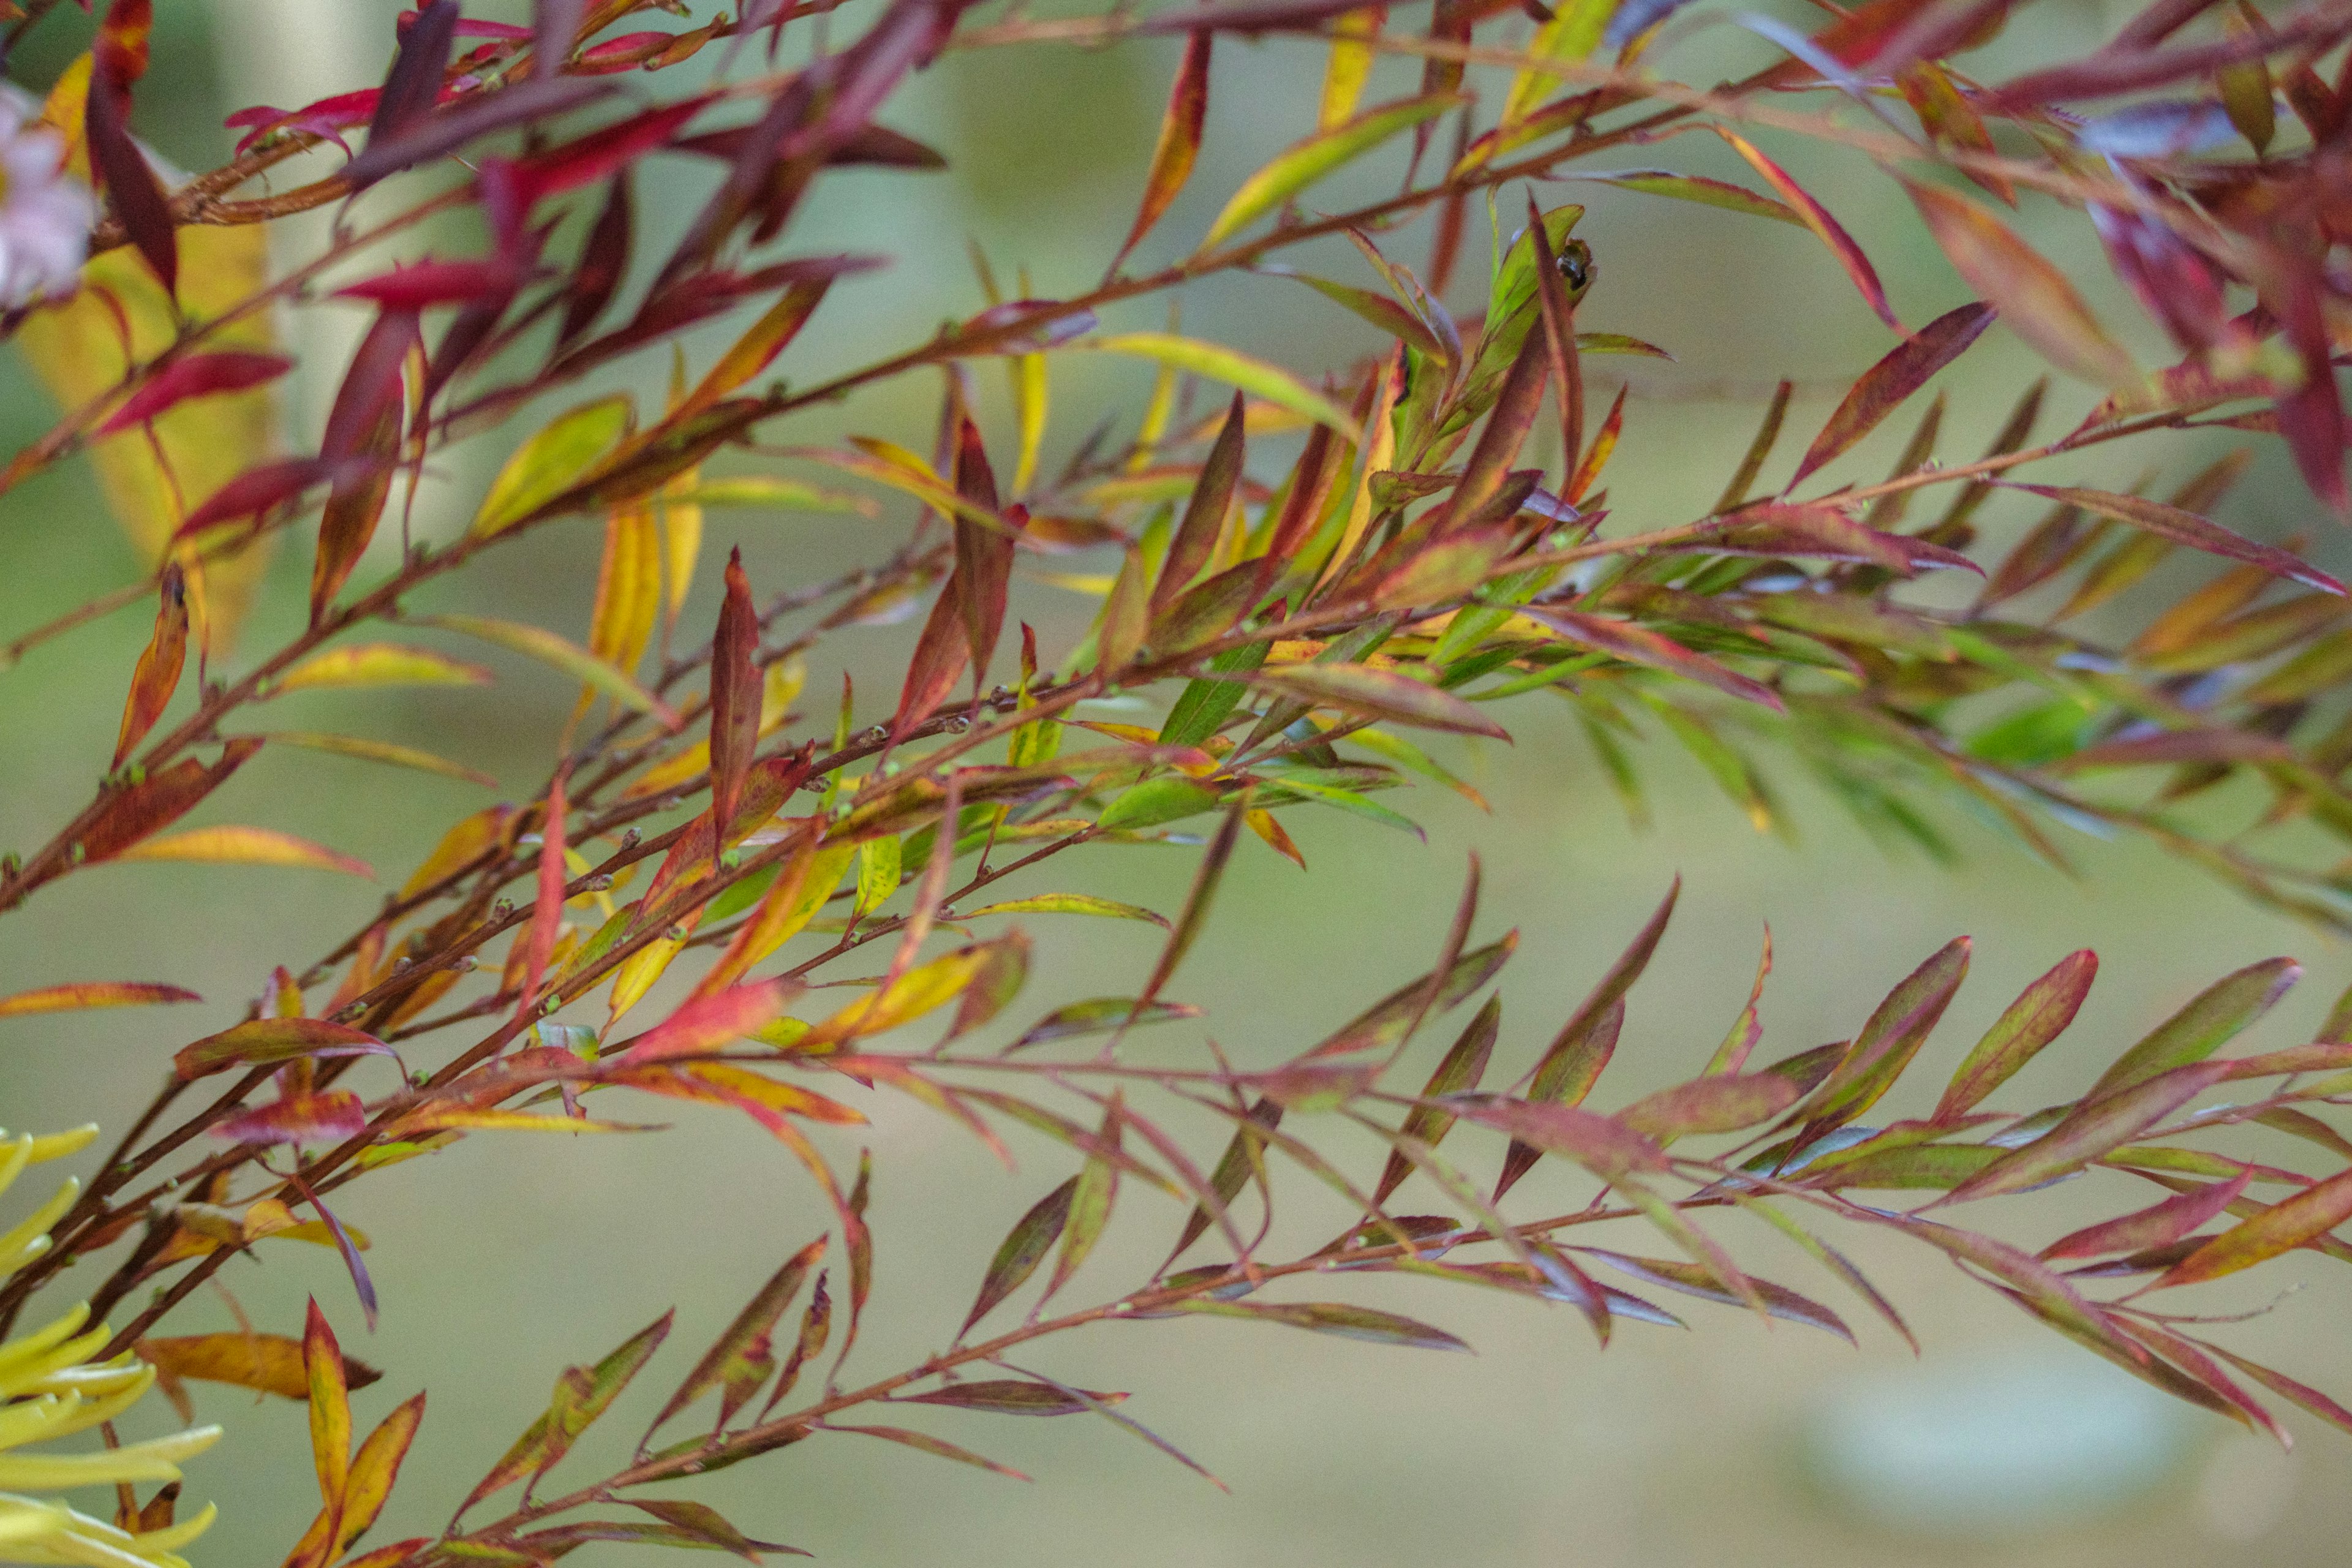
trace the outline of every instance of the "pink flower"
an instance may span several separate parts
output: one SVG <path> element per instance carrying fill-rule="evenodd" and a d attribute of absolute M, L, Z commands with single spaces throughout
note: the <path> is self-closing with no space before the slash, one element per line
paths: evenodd
<path fill-rule="evenodd" d="M 72 291 L 86 257 L 88 235 L 97 217 L 97 204 L 89 185 L 63 172 L 64 142 L 51 129 L 26 124 L 20 110 L 0 101 L 0 307 L 13 307 Z"/>

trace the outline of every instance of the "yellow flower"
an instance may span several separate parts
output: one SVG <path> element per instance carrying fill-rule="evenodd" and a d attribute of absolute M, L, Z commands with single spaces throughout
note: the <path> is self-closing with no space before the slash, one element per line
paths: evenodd
<path fill-rule="evenodd" d="M 101 1363 L 88 1361 L 112 1338 L 109 1327 L 88 1327 L 89 1308 L 80 1304 L 37 1331 L 0 1344 L 0 1563 L 83 1565 L 87 1568 L 188 1568 L 176 1551 L 206 1530 L 216 1512 L 209 1504 L 195 1517 L 163 1529 L 136 1533 L 78 1511 L 60 1500 L 21 1495 L 66 1489 L 180 1479 L 178 1463 L 209 1447 L 221 1435 L 217 1426 L 203 1426 L 144 1443 L 74 1453 L 28 1452 L 28 1446 L 89 1430 L 120 1416 L 152 1387 L 156 1372 L 127 1353 Z M 48 1251 L 48 1230 L 74 1203 L 79 1184 L 69 1178 L 47 1203 L 0 1237 L 0 1279 L 13 1274 Z M 76 1152 L 96 1137 L 95 1126 L 45 1137 L 0 1135 L 0 1192 L 5 1192 L 27 1165 Z"/>

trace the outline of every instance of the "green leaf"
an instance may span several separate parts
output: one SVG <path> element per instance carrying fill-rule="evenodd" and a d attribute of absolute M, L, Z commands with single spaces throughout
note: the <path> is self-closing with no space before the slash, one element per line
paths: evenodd
<path fill-rule="evenodd" d="M 2096 1100 L 2145 1081 L 2170 1069 L 2202 1061 L 2269 1010 L 2301 976 L 2300 965 L 2286 958 L 2273 958 L 2242 968 L 2213 984 L 2119 1058 L 2095 1084 L 2086 1100 Z"/>
<path fill-rule="evenodd" d="M 676 712 L 621 669 L 552 632 L 526 624 L 466 615 L 444 614 L 411 617 L 412 624 L 438 627 L 489 642 L 534 659 L 608 695 L 625 707 L 647 713 L 673 731 L 681 724 Z"/>
<path fill-rule="evenodd" d="M 457 1513 L 528 1475 L 543 1474 L 565 1455 L 572 1444 L 614 1402 L 664 1341 L 671 1326 L 674 1314 L 667 1313 L 591 1367 L 571 1367 L 558 1380 L 551 1404 L 467 1496 Z"/>
<path fill-rule="evenodd" d="M 1356 423 L 1346 410 L 1315 392 L 1287 372 L 1264 361 L 1224 347 L 1166 332 L 1139 331 L 1078 339 L 1066 347 L 1148 358 L 1179 372 L 1187 372 L 1230 384 L 1247 394 L 1307 418 L 1328 426 L 1343 438 L 1352 441 L 1357 434 Z"/>
<path fill-rule="evenodd" d="M 1024 1215 L 1010 1230 L 992 1259 L 974 1304 L 959 1331 L 959 1338 L 1029 1279 L 1063 1233 L 1081 1178 L 1074 1176 L 1061 1184 Z"/>
<path fill-rule="evenodd" d="M 1204 247 L 1216 246 L 1311 184 L 1402 132 L 1443 115 L 1466 101 L 1463 95 L 1448 93 L 1413 99 L 1371 109 L 1337 126 L 1292 145 L 1243 184 L 1211 226 L 1202 242 Z"/>
<path fill-rule="evenodd" d="M 1181 777 L 1148 780 L 1126 789 L 1105 808 L 1097 821 L 1104 831 L 1136 831 L 1215 809 L 1222 798 L 1216 791 Z"/>
<path fill-rule="evenodd" d="M 1064 913 L 1141 921 L 1167 928 L 1169 921 L 1148 909 L 1087 894 L 1057 893 L 1033 896 L 995 903 L 977 909 L 957 911 L 956 920 L 973 920 L 983 916 L 1030 913 Z"/>
<path fill-rule="evenodd" d="M 1803 218 L 1785 204 L 1729 182 L 1660 170 L 1627 170 L 1570 174 L 1562 177 L 1606 184 L 1621 188 L 1778 220 L 1801 228 L 1808 227 Z"/>
<path fill-rule="evenodd" d="M 617 394 L 571 409 L 530 438 L 509 460 L 492 484 L 468 531 L 476 538 L 494 536 L 578 485 L 622 442 L 634 415 L 628 396 Z"/>

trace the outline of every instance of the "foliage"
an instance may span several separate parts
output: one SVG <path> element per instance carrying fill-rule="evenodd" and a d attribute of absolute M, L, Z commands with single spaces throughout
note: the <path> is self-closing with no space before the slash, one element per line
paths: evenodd
<path fill-rule="evenodd" d="M 124 129 L 147 62 L 145 0 L 118 0 L 46 117 L 109 209 L 80 293 L 14 299 L 7 321 L 71 405 L 0 477 L 9 488 L 85 452 L 156 571 L 108 600 L 61 613 L 7 645 L 18 661 L 99 615 L 154 600 L 113 754 L 88 806 L 0 868 L 0 911 L 33 919 L 47 888 L 104 860 L 257 861 L 366 874 L 352 858 L 264 825 L 178 826 L 264 747 L 304 747 L 467 776 L 464 763 L 363 737 L 268 728 L 268 703 L 299 688 L 475 685 L 509 657 L 553 667 L 582 696 L 545 782 L 454 824 L 364 929 L 292 963 L 241 1019 L 177 1046 L 171 1082 L 87 1186 L 35 1227 L 49 1245 L 0 1288 L 10 1323 L 71 1259 L 104 1257 L 92 1311 L 148 1293 L 100 1359 L 138 1351 L 175 1385 L 205 1380 L 309 1402 L 321 1509 L 287 1561 L 301 1566 L 550 1562 L 592 1541 L 774 1550 L 653 1484 L 852 1432 L 1001 1470 L 877 1405 L 1100 1416 L 1172 1453 L 1119 1395 L 1067 1386 L 1012 1359 L 1045 1336 L 1123 1318 L 1204 1313 L 1378 1342 L 1455 1349 L 1439 1327 L 1349 1300 L 1342 1274 L 1413 1275 L 1570 1304 L 1605 1344 L 1620 1320 L 1673 1322 L 1663 1291 L 1853 1335 L 1840 1312 L 1735 1260 L 1718 1233 L 1759 1221 L 1908 1339 L 1897 1309 L 1819 1232 L 1832 1222 L 1900 1233 L 1951 1260 L 1986 1292 L 2168 1392 L 2278 1433 L 2266 1394 L 2347 1427 L 2352 1414 L 2284 1373 L 2244 1361 L 2168 1295 L 2305 1249 L 2351 1260 L 2352 1171 L 2311 1176 L 2235 1150 L 2263 1132 L 2352 1155 L 2326 1109 L 2352 1097 L 2352 1005 L 2317 1039 L 2225 1058 L 2300 972 L 2284 959 L 2220 978 L 2069 1101 L 2022 1113 L 1990 1098 L 2072 1022 L 2097 968 L 2076 952 L 2036 982 L 1960 1060 L 1932 1115 L 1871 1122 L 1963 984 L 1966 940 L 1948 944 L 1872 1008 L 1852 1039 L 1766 1063 L 1754 1000 L 1696 1077 L 1613 1109 L 1601 1089 L 1633 989 L 1675 906 L 1672 893 L 1537 1061 L 1496 1064 L 1500 998 L 1489 990 L 1517 945 L 1478 928 L 1478 868 L 1425 973 L 1271 1067 L 1138 1065 L 1119 1046 L 1134 1028 L 1198 1015 L 1167 992 L 1253 842 L 1298 859 L 1284 818 L 1317 807 L 1412 827 L 1381 795 L 1414 775 L 1468 789 L 1406 731 L 1505 737 L 1503 699 L 1567 703 L 1639 817 L 1636 746 L 1663 731 L 1762 826 L 1778 812 L 1759 747 L 1787 751 L 1876 830 L 1950 852 L 1938 815 L 1979 815 L 2062 864 L 2049 828 L 2075 822 L 2143 835 L 2260 900 L 2332 930 L 2352 929 L 2347 875 L 2310 846 L 2352 835 L 2344 586 L 2292 549 L 2236 534 L 2210 516 L 2249 455 L 2234 453 L 2162 492 L 2086 489 L 2063 459 L 2115 443 L 2221 427 L 2278 436 L 2312 492 L 2343 510 L 2344 419 L 2333 367 L 2352 310 L 2334 248 L 2352 137 L 2352 6 L 2158 1 L 2094 53 L 1989 84 L 1969 73 L 2006 1 L 1872 0 L 1808 31 L 1747 16 L 1769 63 L 1726 84 L 1696 88 L 1669 64 L 1696 25 L 1672 0 L 1436 0 L 1427 23 L 1344 0 L 1255 0 L 1041 20 L 958 0 L 754 1 L 646 27 L 653 0 L 538 0 L 528 26 L 432 0 L 392 40 L 383 83 L 291 110 L 243 110 L 232 163 L 167 186 Z M 483 1133 L 632 1131 L 617 1089 L 750 1117 L 806 1169 L 820 1216 L 807 1240 L 687 1373 L 620 1470 L 548 1479 L 654 1359 L 669 1320 L 566 1372 L 545 1409 L 436 1536 L 362 1547 L 424 1414 L 421 1394 L 354 1445 L 350 1394 L 365 1370 L 314 1309 L 302 1333 L 161 1334 L 165 1320 L 230 1259 L 281 1238 L 334 1247 L 375 1316 L 352 1190 L 374 1171 Z M 811 239 L 803 208 L 835 170 L 952 161 L 878 119 L 910 73 L 947 51 L 1185 39 L 1163 125 L 1110 273 L 1068 299 L 1006 298 L 982 262 L 988 305 L 845 371 L 805 372 L 787 356 L 840 279 L 876 264 Z M 1610 532 L 1605 479 L 1621 432 L 1647 411 L 1587 395 L 1594 356 L 1664 351 L 1585 324 L 1604 273 L 1574 205 L 1541 206 L 1537 188 L 1579 178 L 1810 230 L 1895 337 L 1774 489 L 1788 386 L 1705 516 Z M 1052 1185 L 999 1248 L 949 1349 L 859 1385 L 843 1380 L 870 1304 L 869 1170 L 852 1157 L 868 1097 L 908 1095 L 989 1142 L 1014 1124 L 1060 1141 L 1076 1173 Z M 1136 265 L 1165 243 L 1216 102 L 1221 49 L 1251 36 L 1323 61 L 1317 121 L 1233 193 L 1200 249 Z M 2106 400 L 2054 438 L 2027 388 L 1990 451 L 1938 458 L 1939 395 L 1876 482 L 1833 479 L 1849 455 L 1998 321 Z M 1391 343 L 1324 374 L 1165 330 L 1120 324 L 1126 302 L 1254 269 L 1302 280 Z M 1767 149 L 1808 138 L 1852 151 L 1897 181 L 1974 299 L 1902 324 L 1859 242 Z M 719 506 L 912 514 L 877 560 L 761 597 L 737 560 L 709 628 L 680 623 Z M 558 533 L 602 563 L 584 644 L 537 625 L 435 610 L 436 591 L 527 535 Z M 1062 1008 L 1015 1031 L 1033 937 L 1066 914 L 1151 921 L 1167 932 L 1133 993 Z M 288 365 L 261 325 L 277 311 L 369 311 L 316 449 L 279 457 L 250 416 Z M 2180 357 L 2147 371 L 1991 203 L 2083 216 Z M 2032 1252 L 1962 1224 L 1983 1201 L 2098 1169 L 2147 1181 L 2160 1198 Z M 428 466 L 501 431 L 513 449 L 462 539 L 411 542 L 383 570 L 368 546 Z M 1058 475 L 1040 469 L 1051 387 L 1068 354 L 1138 357 L 1158 367 L 1134 423 L 1113 418 Z M 919 373 L 942 373 L 937 446 L 775 444 L 795 415 Z M 798 712 L 807 656 L 832 636 L 929 599 L 900 680 L 879 700 L 844 685 L 835 721 Z M 1119 1292 L 1063 1308 L 1121 1198 L 1151 1186 L 1191 1208 L 1167 1265 Z M 1183 907 L 1165 915 L 1040 879 L 1078 845 L 1200 848 Z M 741 313 L 741 331 L 657 414 L 582 386 L 698 324 Z M 1101 613 L 1076 647 L 1007 626 L 1009 584 L 1046 558 L 1084 555 Z M 281 647 L 232 656 L 236 605 L 273 544 L 309 552 L 308 625 Z M 2217 559 L 2124 647 L 2069 628 L 2176 556 Z M 1306 1177 L 1359 1216 L 1297 1258 L 1268 1245 L 1276 1195 Z M 691 159 L 714 177 L 677 234 L 632 221 L 645 169 Z M 75 982 L 0 999 L 0 1014 L 197 1000 L 173 984 Z M 261 225 L 336 205 L 318 254 L 240 288 Z M 1617 164 L 1711 134 L 1752 168 L 1756 184 Z M 1308 205 L 1335 171 L 1410 160 L 1397 195 L 1330 215 Z M 1584 1206 L 1533 1218 L 1504 1209 L 1548 1157 L 1587 1180 Z M 1979 513 L 2018 497 L 2048 510 L 1997 562 L 1970 556 Z M 1344 235 L 1367 264 L 1357 281 L 1286 270 L 1273 258 L 1306 239 Z M 1495 236 L 1488 288 L 1465 314 L 1445 304 L 1482 204 Z M 365 130 L 341 172 L 255 195 L 293 156 Z M 992 444 L 972 411 L 971 377 L 1008 371 L 1015 429 Z M 2220 830 L 2178 804 L 2236 783 L 2263 804 L 2245 827 Z M 416 253 L 415 236 L 441 214 L 473 214 L 488 238 L 476 254 Z M 1167 699 L 1157 726 L 1101 722 L 1081 705 L 1116 692 Z M 1420 90 L 1364 106 L 1370 62 L 1423 62 Z M 1405 220 L 1433 215 L 1435 253 L 1419 272 L 1390 252 Z M 1930 573 L 1983 578 L 1958 608 L 1914 589 Z M 1376 1178 L 1342 1162 L 1353 1131 L 1389 1151 Z M 1174 1131 L 1189 1114 L 1230 1123 L 1221 1153 Z M 1433 1065 L 1406 1058 L 1486 994 Z M 1424 1176 L 1446 1212 L 1400 1213 L 1396 1194 Z M 1194 421 L 1188 389 L 1212 387 L 1223 411 Z"/>

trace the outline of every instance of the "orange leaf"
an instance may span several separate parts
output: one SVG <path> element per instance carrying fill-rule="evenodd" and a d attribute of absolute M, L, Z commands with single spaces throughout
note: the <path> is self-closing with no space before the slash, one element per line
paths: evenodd
<path fill-rule="evenodd" d="M 166 564 L 160 584 L 160 603 L 151 639 L 137 663 L 122 717 L 112 765 L 118 767 L 159 719 L 175 689 L 184 665 L 189 627 L 189 613 L 185 578 L 179 562 Z"/>
<path fill-rule="evenodd" d="M 1185 52 L 1174 80 L 1146 180 L 1139 213 L 1109 270 L 1114 274 L 1140 240 L 1162 216 L 1190 176 L 1202 142 L 1207 107 L 1213 31 L 1202 29 L 1189 33 Z"/>
<path fill-rule="evenodd" d="M 180 987 L 157 983 L 89 982 L 54 985 L 0 997 L 0 1017 L 107 1007 L 201 1001 L 200 995 Z"/>
<path fill-rule="evenodd" d="M 165 837 L 146 839 L 123 849 L 114 858 L 120 860 L 222 862 L 304 868 L 337 871 L 373 880 L 374 874 L 369 864 L 289 834 L 272 829 L 238 826 L 216 826 L 193 829 Z"/>
<path fill-rule="evenodd" d="M 1996 307 L 2012 330 L 2061 370 L 2100 386 L 2120 390 L 2137 385 L 2141 378 L 2129 354 L 2105 331 L 2066 275 L 2032 248 L 1995 216 L 1968 199 L 1941 188 L 1905 180 L 1905 187 L 1956 271 L 1983 299 Z"/>

